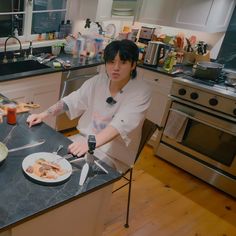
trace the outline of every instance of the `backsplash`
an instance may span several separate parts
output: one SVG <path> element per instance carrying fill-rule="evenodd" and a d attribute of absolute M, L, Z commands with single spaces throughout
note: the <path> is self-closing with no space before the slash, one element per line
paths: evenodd
<path fill-rule="evenodd" d="M 226 69 L 236 69 L 236 42 L 235 38 L 236 32 L 236 7 L 235 9 L 228 28 L 226 33 L 220 50 L 217 59 L 218 62 L 224 64 Z"/>

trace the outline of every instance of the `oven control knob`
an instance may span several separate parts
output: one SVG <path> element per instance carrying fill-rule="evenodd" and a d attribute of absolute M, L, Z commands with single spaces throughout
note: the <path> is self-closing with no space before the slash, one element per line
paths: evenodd
<path fill-rule="evenodd" d="M 233 111 L 233 114 L 236 115 L 236 107 Z"/>
<path fill-rule="evenodd" d="M 218 104 L 218 100 L 216 98 L 212 98 L 209 100 L 209 104 L 212 106 L 216 106 Z"/>
<path fill-rule="evenodd" d="M 186 94 L 186 90 L 184 88 L 180 88 L 182 89 L 179 89 L 178 93 L 180 94 L 178 95 L 185 95 Z"/>
<path fill-rule="evenodd" d="M 194 92 L 190 94 L 190 98 L 194 100 L 195 100 L 199 97 L 198 93 Z"/>

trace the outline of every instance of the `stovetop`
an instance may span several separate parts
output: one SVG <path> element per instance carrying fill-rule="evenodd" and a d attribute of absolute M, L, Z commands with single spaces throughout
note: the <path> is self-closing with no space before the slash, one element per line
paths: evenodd
<path fill-rule="evenodd" d="M 187 74 L 179 74 L 180 77 L 174 78 L 177 80 L 181 83 L 180 81 L 182 81 L 182 84 L 189 85 L 189 86 L 205 90 L 207 90 L 211 93 L 214 93 L 220 95 L 225 96 L 228 98 L 236 99 L 236 87 L 233 86 L 227 83 L 224 76 L 223 76 L 219 78 L 215 81 L 209 80 L 205 80 L 198 78 L 192 76 Z"/>
<path fill-rule="evenodd" d="M 226 84 L 225 80 L 215 81 L 209 81 L 203 80 L 187 75 L 181 75 L 181 77 L 177 77 L 173 78 L 173 82 L 171 90 L 171 95 L 180 99 L 199 105 L 209 108 L 212 110 L 220 112 L 231 116 L 236 117 L 236 89 L 233 87 Z"/>

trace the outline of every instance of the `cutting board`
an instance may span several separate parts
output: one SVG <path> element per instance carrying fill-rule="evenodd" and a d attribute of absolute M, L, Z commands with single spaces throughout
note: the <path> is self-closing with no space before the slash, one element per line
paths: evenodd
<path fill-rule="evenodd" d="M 17 108 L 16 112 L 18 113 L 22 113 L 30 111 L 32 109 L 38 108 L 41 107 L 37 104 L 31 104 L 19 103 L 15 106 L 17 106 Z M 5 115 L 7 114 L 7 104 L 3 105 L 1 105 L 0 108 L 0 113 L 4 113 L 2 114 Z M 32 105 L 34 106 L 29 106 Z"/>
<path fill-rule="evenodd" d="M 2 114 L 5 115 L 7 114 L 7 105 L 11 103 L 15 103 L 17 107 L 17 113 L 21 113 L 30 111 L 30 109 L 40 108 L 39 107 L 41 106 L 37 104 L 30 104 L 17 102 L 13 100 L 9 99 L 3 95 L 1 93 L 0 95 L 0 113 L 4 113 Z"/>

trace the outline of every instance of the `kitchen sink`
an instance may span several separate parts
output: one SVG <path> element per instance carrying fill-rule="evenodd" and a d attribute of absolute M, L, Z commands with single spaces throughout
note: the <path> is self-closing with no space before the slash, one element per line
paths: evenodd
<path fill-rule="evenodd" d="M 38 61 L 32 60 L 27 60 L 25 61 L 20 61 L 9 63 L 4 64 L 0 64 L 0 76 L 24 72 L 38 70 L 43 69 L 50 68 L 50 67 L 44 64 L 39 63 Z"/>

